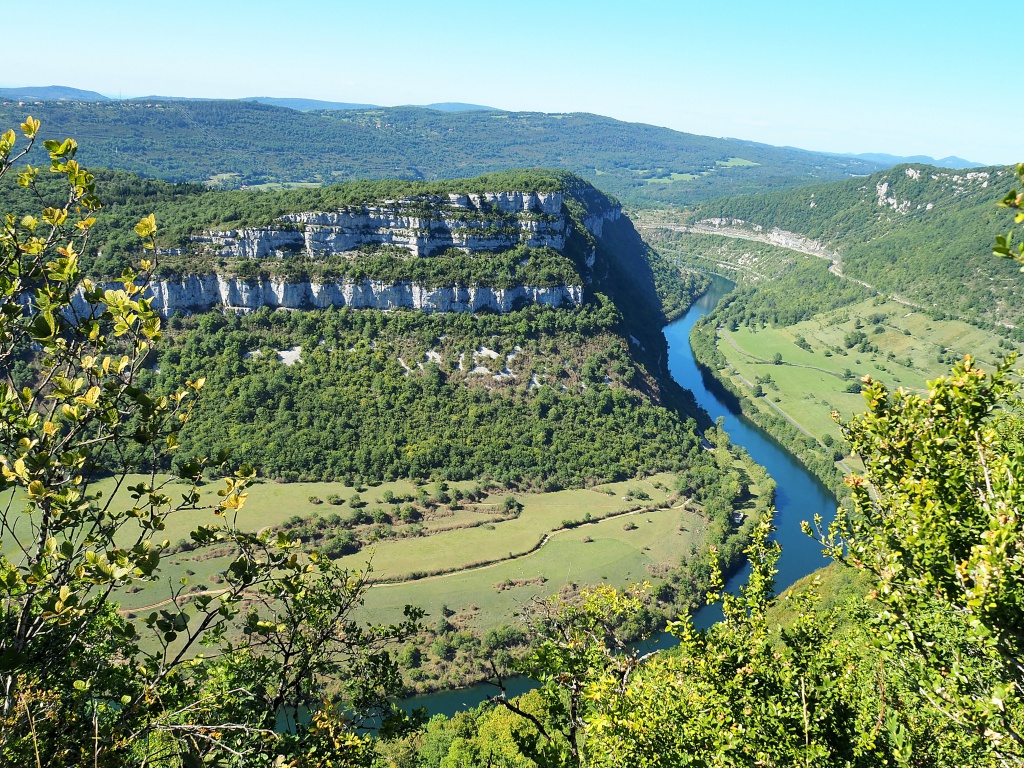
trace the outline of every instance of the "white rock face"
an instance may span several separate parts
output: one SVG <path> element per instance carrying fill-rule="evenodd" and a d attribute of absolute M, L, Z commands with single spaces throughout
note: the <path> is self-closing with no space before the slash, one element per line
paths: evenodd
<path fill-rule="evenodd" d="M 590 233 L 596 237 L 601 237 L 603 233 L 603 225 L 605 221 L 617 221 L 621 216 L 621 208 L 617 206 L 605 210 L 599 213 L 590 215 L 584 219 L 584 225 Z"/>
<path fill-rule="evenodd" d="M 346 253 L 362 246 L 390 245 L 408 249 L 414 256 L 427 256 L 455 247 L 469 252 L 501 250 L 521 244 L 536 247 L 547 246 L 561 251 L 567 235 L 567 220 L 562 210 L 562 193 L 501 192 L 484 194 L 450 195 L 444 198 L 405 198 L 373 206 L 350 207 L 328 212 L 306 212 L 281 216 L 279 225 L 208 233 L 193 238 L 194 242 L 205 244 L 223 256 L 248 258 L 281 257 L 302 253 L 309 257 Z M 495 210 L 513 219 L 489 219 L 487 213 Z M 599 237 L 602 217 L 596 216 L 594 226 Z M 482 207 L 481 218 L 473 218 Z"/>
<path fill-rule="evenodd" d="M 282 278 L 248 280 L 210 275 L 188 275 L 179 279 L 154 281 L 147 290 L 147 297 L 152 298 L 152 307 L 166 317 L 177 311 L 185 313 L 206 311 L 215 308 L 248 312 L 264 307 L 294 309 L 319 309 L 332 306 L 386 310 L 404 308 L 433 312 L 474 312 L 485 309 L 505 313 L 529 304 L 573 307 L 583 302 L 583 286 L 517 286 L 507 289 L 472 286 L 427 287 L 408 282 L 390 283 L 373 280 L 330 282 L 287 282 Z M 89 310 L 80 290 L 73 299 L 74 309 L 81 314 Z M 105 287 L 116 289 L 119 285 L 112 283 Z"/>
<path fill-rule="evenodd" d="M 311 257 L 348 253 L 363 246 L 390 245 L 408 249 L 412 256 L 427 256 L 453 247 L 472 252 L 498 251 L 519 245 L 563 250 L 572 229 L 561 192 L 510 192 L 406 198 L 330 211 L 296 213 L 283 216 L 272 226 L 203 233 L 191 239 L 202 249 L 214 251 L 217 255 L 245 258 L 284 257 L 301 254 Z M 385 310 L 405 308 L 431 312 L 472 312 L 488 310 L 504 313 L 529 304 L 574 307 L 583 304 L 583 285 L 542 286 L 515 286 L 507 289 L 460 285 L 429 287 L 407 281 L 387 282 L 379 280 L 291 281 L 281 278 L 242 279 L 205 273 L 154 281 L 146 291 L 155 309 L 165 316 L 219 309 L 248 312 L 264 307 L 302 310 L 344 306 Z M 621 219 L 621 209 L 615 205 L 588 215 L 582 225 L 595 237 L 601 237 L 605 222 Z M 89 310 L 80 291 L 73 300 L 76 312 Z M 586 268 L 594 266 L 595 252 L 585 255 Z M 118 289 L 114 282 L 102 287 Z"/>

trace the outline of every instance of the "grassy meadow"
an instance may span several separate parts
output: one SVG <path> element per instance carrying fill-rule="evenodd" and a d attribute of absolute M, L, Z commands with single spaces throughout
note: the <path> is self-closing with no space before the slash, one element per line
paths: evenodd
<path fill-rule="evenodd" d="M 993 368 L 1000 359 L 1018 346 L 992 333 L 958 320 L 936 320 L 904 304 L 893 301 L 868 300 L 821 314 L 790 326 L 720 328 L 716 345 L 732 367 L 732 382 L 748 393 L 760 380 L 764 396 L 814 438 L 840 440 L 840 431 L 829 415 L 835 409 L 846 419 L 865 408 L 863 398 L 858 392 L 850 392 L 865 374 L 894 388 L 923 391 L 927 381 L 949 372 L 951 363 L 969 353 L 985 368 Z M 865 341 L 878 350 L 860 351 L 859 345 L 847 346 L 852 334 L 863 333 Z M 760 398 L 754 400 L 762 410 L 773 407 Z M 781 356 L 782 364 L 773 364 L 777 354 Z"/>
<path fill-rule="evenodd" d="M 699 545 L 705 521 L 693 511 L 672 508 L 647 512 L 636 512 L 553 533 L 544 545 L 531 554 L 478 569 L 398 584 L 377 585 L 368 592 L 365 608 L 366 616 L 378 620 L 397 620 L 406 604 L 421 606 L 432 616 L 440 616 L 444 605 L 457 612 L 471 614 L 471 623 L 482 629 L 506 623 L 535 596 L 547 597 L 570 583 L 580 585 L 605 582 L 621 587 L 635 582 L 654 581 L 660 564 L 677 563 Z M 382 546 L 374 559 L 374 567 L 385 552 Z"/>
<path fill-rule="evenodd" d="M 479 503 L 464 503 L 457 509 L 438 507 L 417 523 L 416 535 L 405 535 L 396 518 L 392 536 L 377 539 L 356 553 L 337 559 L 345 568 L 361 569 L 372 563 L 374 586 L 368 594 L 364 614 L 368 621 L 397 620 L 406 604 L 419 605 L 435 616 L 443 606 L 472 615 L 472 624 L 485 629 L 506 622 L 530 597 L 552 595 L 564 586 L 607 582 L 619 586 L 647 580 L 654 582 L 700 547 L 707 525 L 698 506 L 674 494 L 675 476 L 662 473 L 649 478 L 546 493 L 515 493 L 497 489 Z M 384 502 L 387 492 L 406 499 L 421 491 L 436 492 L 438 484 L 418 486 L 406 480 L 371 487 L 326 483 L 254 483 L 238 519 L 240 527 L 254 531 L 283 524 L 295 516 L 313 520 L 352 513 L 352 499 L 358 495 L 365 511 L 396 508 Z M 140 611 L 165 601 L 173 588 L 191 592 L 218 589 L 230 554 L 215 547 L 166 553 L 163 580 L 135 583 L 118 597 L 125 611 Z M 177 550 L 196 526 L 220 522 L 210 510 L 184 510 L 168 516 L 162 536 Z M 108 480 L 96 484 L 106 500 L 113 492 L 114 509 L 131 507 L 129 486 L 149 478 L 131 475 L 119 490 Z M 219 484 L 211 482 L 201 487 L 201 504 L 216 504 Z M 511 494 L 523 507 L 516 517 L 501 516 L 504 501 Z M 164 476 L 164 492 L 177 497 L 189 486 Z M 470 492 L 475 482 L 449 483 L 448 489 Z M 311 503 L 310 498 L 343 500 L 341 504 Z"/>

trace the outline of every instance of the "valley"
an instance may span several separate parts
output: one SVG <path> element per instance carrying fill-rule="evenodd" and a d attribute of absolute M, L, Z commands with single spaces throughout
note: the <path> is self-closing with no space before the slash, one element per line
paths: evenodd
<path fill-rule="evenodd" d="M 463 744 L 483 745 L 489 728 L 509 729 L 503 749 L 517 767 L 547 764 L 526 742 L 578 755 L 577 730 L 618 755 L 648 748 L 625 734 L 661 722 L 685 755 L 695 712 L 731 712 L 734 723 L 787 717 L 810 745 L 809 689 L 816 715 L 858 734 L 895 700 L 879 750 L 901 754 L 903 727 L 938 751 L 982 749 L 945 725 L 914 676 L 873 652 L 884 616 L 863 599 L 870 581 L 833 568 L 787 589 L 831 558 L 889 573 L 868 556 L 902 537 L 950 524 L 927 493 L 946 494 L 1014 555 L 1016 511 L 988 515 L 988 495 L 1017 493 L 1019 430 L 1014 379 L 1000 379 L 1000 360 L 1024 347 L 1015 264 L 993 259 L 985 247 L 1006 224 L 992 211 L 1013 175 L 1000 167 L 956 171 L 911 164 L 875 172 L 859 159 L 808 160 L 795 151 L 680 134 L 585 116 L 476 111 L 429 114 L 413 108 L 292 116 L 258 103 L 192 102 L 175 105 L 63 104 L 46 108 L 58 127 L 84 120 L 158 137 L 175 114 L 201 133 L 216 125 L 249 131 L 278 118 L 280 141 L 305 135 L 314 116 L 325 136 L 364 159 L 373 153 L 331 131 L 374 132 L 380 172 L 354 165 L 352 174 L 406 177 L 332 185 L 311 156 L 292 153 L 292 170 L 231 164 L 227 145 L 212 141 L 199 169 L 174 130 L 155 143 L 166 164 L 157 174 L 150 146 L 120 170 L 81 173 L 71 143 L 47 143 L 56 177 L 0 178 L 7 277 L 0 326 L 3 425 L 0 569 L 14 640 L 42 629 L 37 654 L 97 652 L 105 674 L 80 681 L 77 663 L 54 674 L 21 650 L 0 653 L 0 662 L 32 676 L 61 674 L 114 723 L 180 683 L 217 719 L 223 706 L 275 744 L 329 728 L 369 755 L 360 765 L 422 767 L 430 738 L 447 739 L 430 768 L 445 768 Z M 903 616 L 888 633 L 925 626 L 931 646 L 958 657 L 969 642 L 925 576 L 907 592 L 871 591 Z M 541 683 L 537 691 L 427 723 L 395 701 L 524 673 Z M 578 153 L 615 135 L 648 137 L 642 160 L 593 154 L 592 172 L 565 150 L 569 123 Z M 561 151 L 556 169 L 494 170 L 531 154 L 514 143 L 524 126 Z M 994 680 L 1013 638 L 969 654 L 962 680 Z M 924 433 L 912 457 L 886 437 L 893 425 Z M 76 215 L 82 250 L 36 236 L 42 222 L 62 238 Z M 885 650 L 931 671 L 933 651 L 893 645 Z M 489 157 L 486 175 L 460 179 L 472 156 Z M 1001 636 L 1001 618 L 983 615 L 977 637 Z M 876 480 L 901 471 L 925 474 L 920 484 Z M 782 715 L 774 699 L 793 701 L 797 680 L 803 707 Z M 214 189 L 208 179 L 274 189 Z M 590 177 L 621 193 L 631 208 L 590 182 Z M 650 636 L 665 653 L 641 655 Z M 442 133 L 459 131 L 458 154 Z M 805 535 L 812 519 L 823 542 Z"/>
<path fill-rule="evenodd" d="M 992 213 L 1001 193 L 989 183 L 1009 172 L 1005 169 L 986 169 L 975 175 L 902 166 L 867 178 L 789 192 L 710 203 L 690 211 L 636 211 L 638 227 L 666 260 L 681 266 L 729 275 L 740 287 L 694 329 L 692 338 L 697 359 L 735 397 L 747 415 L 789 446 L 816 475 L 839 493 L 841 475 L 861 467 L 859 458 L 850 454 L 832 412 L 847 420 L 864 408 L 860 379 L 865 377 L 916 393 L 968 353 L 989 371 L 1007 354 L 1021 352 L 1024 338 L 1016 328 L 1016 267 L 992 257 L 986 245 L 1000 232 Z M 896 258 L 904 270 L 881 269 Z"/>
<path fill-rule="evenodd" d="M 529 171 L 437 183 L 386 182 L 278 193 L 253 193 L 244 219 L 234 216 L 239 193 L 150 186 L 161 217 L 181 222 L 157 238 L 160 262 L 144 290 L 150 307 L 165 318 L 166 336 L 136 375 L 139 386 L 165 397 L 199 377 L 206 383 L 170 462 L 129 447 L 122 467 L 152 469 L 155 481 L 174 495 L 172 475 L 203 455 L 228 455 L 219 471 L 258 474 L 239 524 L 245 531 L 285 534 L 354 572 L 373 567 L 360 617 L 375 622 L 401 622 L 406 604 L 428 611 L 430 623 L 403 654 L 408 692 L 461 685 L 487 677 L 480 646 L 496 631 L 517 638 L 503 645 L 502 668 L 510 668 L 530 645 L 515 629 L 517 613 L 536 598 L 576 596 L 591 584 L 650 582 L 653 591 L 643 626 L 654 627 L 700 603 L 711 551 L 728 572 L 740 566 L 744 542 L 771 502 L 774 486 L 761 469 L 729 445 L 667 374 L 661 323 L 687 309 L 709 279 L 673 268 L 642 241 L 614 199 L 565 172 Z M 179 512 L 162 523 L 167 579 L 137 583 L 118 595 L 123 617 L 134 622 L 156 611 L 219 599 L 236 553 L 231 547 L 194 544 L 195 516 Z M 117 261 L 131 257 L 108 236 L 129 213 L 116 204 L 97 216 L 97 259 L 87 265 L 103 291 L 117 291 Z M 127 207 L 144 180 L 121 175 L 112 179 Z M 38 377 L 38 361 L 25 355 L 11 374 L 27 384 Z M 87 316 L 92 298 L 82 289 L 70 297 L 74 311 Z M 213 485 L 201 490 L 191 506 L 217 502 Z M 461 638 L 456 648 L 440 640 L 454 632 Z M 100 477 L 95 491 L 109 493 Z"/>

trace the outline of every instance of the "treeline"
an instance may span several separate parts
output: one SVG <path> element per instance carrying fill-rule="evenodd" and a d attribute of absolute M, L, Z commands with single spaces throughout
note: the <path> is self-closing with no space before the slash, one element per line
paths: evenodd
<path fill-rule="evenodd" d="M 853 281 L 841 279 L 829 272 L 828 263 L 823 260 L 796 259 L 780 274 L 773 279 L 741 284 L 720 302 L 714 313 L 718 323 L 724 325 L 762 326 L 766 325 L 789 326 L 811 318 L 821 313 L 868 299 L 874 294 L 871 290 Z"/>
<path fill-rule="evenodd" d="M 81 158 L 86 165 L 116 168 L 170 181 L 212 182 L 233 186 L 278 182 L 332 184 L 345 180 L 395 178 L 426 180 L 471 176 L 503 168 L 556 167 L 579 173 L 605 190 L 636 204 L 680 204 L 868 173 L 880 167 L 867 161 L 826 156 L 731 139 L 710 138 L 588 114 L 515 113 L 496 111 L 446 113 L 411 107 L 303 112 L 252 102 L 222 101 L 116 102 L 94 103 L 53 102 L 23 107 L 0 105 L 0 122 L 15 126 L 29 113 L 42 120 L 45 138 L 76 137 L 85 147 Z M 730 158 L 741 158 L 749 164 L 729 165 Z"/>
<path fill-rule="evenodd" d="M 205 395 L 182 438 L 182 457 L 230 448 L 232 463 L 254 465 L 264 476 L 289 480 L 388 480 L 401 477 L 462 479 L 481 478 L 531 483 L 546 488 L 578 486 L 592 479 L 612 480 L 685 467 L 700 453 L 693 424 L 641 394 L 655 387 L 620 335 L 622 317 L 611 303 L 601 300 L 570 312 L 534 306 L 505 315 L 435 314 L 339 310 L 297 313 L 261 311 L 245 316 L 203 315 L 170 319 L 168 337 L 141 384 L 169 392 L 188 378 L 207 376 Z M 289 366 L 278 360 L 278 351 L 301 349 L 301 362 Z"/>

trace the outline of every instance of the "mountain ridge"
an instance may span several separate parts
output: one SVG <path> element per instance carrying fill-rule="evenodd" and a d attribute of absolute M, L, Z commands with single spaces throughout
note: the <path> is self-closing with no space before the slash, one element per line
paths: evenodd
<path fill-rule="evenodd" d="M 902 164 L 866 177 L 801 188 L 708 202 L 694 209 L 692 221 L 717 221 L 719 226 L 742 226 L 758 231 L 779 230 L 804 236 L 834 252 L 842 273 L 886 293 L 900 296 L 936 315 L 948 314 L 982 325 L 994 324 L 1020 326 L 1024 317 L 1015 298 L 1019 287 L 1019 270 L 1011 261 L 992 258 L 991 245 L 1004 226 L 996 204 L 1013 185 L 1014 175 L 1010 167 L 994 166 L 959 171 L 918 164 Z"/>
<path fill-rule="evenodd" d="M 685 205 L 717 197 L 795 186 L 870 173 L 882 166 L 852 158 L 837 158 L 746 141 L 708 137 L 583 113 L 554 114 L 492 110 L 446 111 L 409 107 L 307 112 L 247 101 L 154 101 L 52 102 L 28 107 L 0 106 L 0 123 L 17 124 L 30 112 L 42 121 L 44 138 L 78 137 L 83 143 L 78 159 L 90 166 L 107 166 L 162 180 L 201 182 L 225 188 L 264 185 L 324 185 L 347 180 L 393 178 L 428 180 L 469 177 L 498 170 L 528 167 L 557 167 L 577 174 L 634 206 Z"/>
<path fill-rule="evenodd" d="M 955 156 L 949 156 L 937 159 L 925 155 L 901 156 L 884 153 L 823 153 L 843 157 L 850 157 L 893 166 L 912 163 L 926 164 L 941 168 L 948 168 L 958 170 L 986 167 L 986 164 L 969 160 Z"/>

